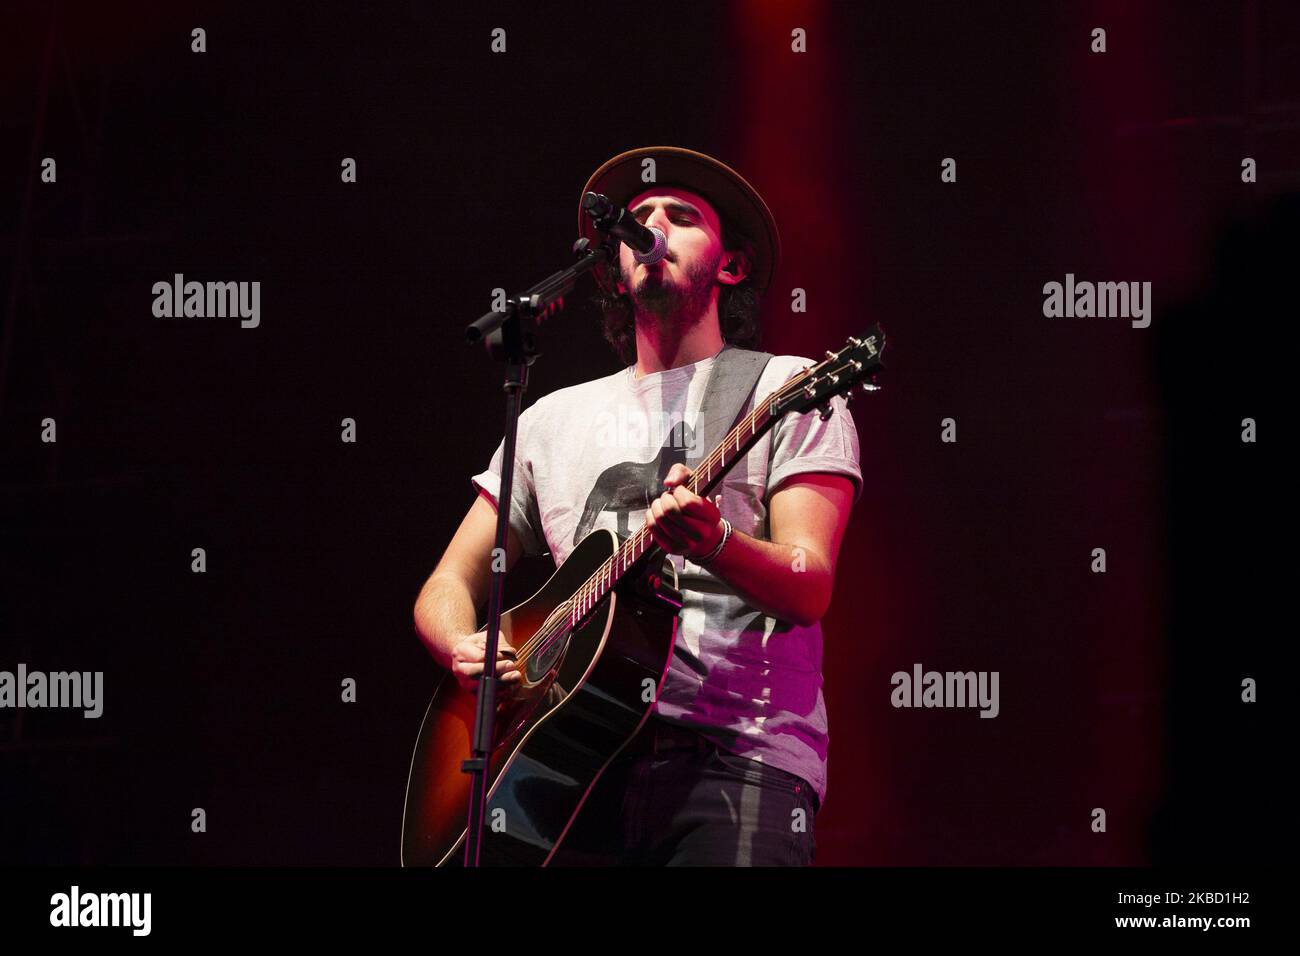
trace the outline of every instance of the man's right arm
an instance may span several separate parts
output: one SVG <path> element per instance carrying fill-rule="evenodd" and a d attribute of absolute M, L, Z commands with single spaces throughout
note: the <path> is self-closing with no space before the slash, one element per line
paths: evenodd
<path fill-rule="evenodd" d="M 478 631 L 478 610 L 487 600 L 492 574 L 491 554 L 495 540 L 497 510 L 490 497 L 481 490 L 431 575 L 424 585 L 416 601 L 414 612 L 415 628 L 422 643 L 440 665 L 451 670 L 452 650 L 457 643 Z M 522 545 L 512 526 L 507 535 L 506 570 L 512 568 L 522 552 Z"/>

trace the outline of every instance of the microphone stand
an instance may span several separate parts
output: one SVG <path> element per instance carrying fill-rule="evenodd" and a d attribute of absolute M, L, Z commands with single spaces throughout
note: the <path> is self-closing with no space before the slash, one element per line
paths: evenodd
<path fill-rule="evenodd" d="M 499 680 L 495 676 L 506 562 L 494 560 L 496 555 L 506 555 L 512 498 L 517 428 L 529 367 L 538 356 L 533 335 L 535 327 L 563 309 L 563 300 L 583 273 L 609 260 L 613 242 L 592 249 L 588 239 L 582 237 L 572 246 L 577 261 L 515 297 L 506 300 L 504 308 L 487 313 L 465 328 L 468 343 L 483 341 L 490 358 L 507 363 L 503 389 L 506 394 L 506 418 L 497 505 L 497 519 L 492 576 L 488 606 L 483 674 L 480 678 L 470 758 L 462 762 L 462 772 L 472 775 L 464 862 L 467 867 L 479 867 L 487 788 L 488 764 L 492 749 Z"/>

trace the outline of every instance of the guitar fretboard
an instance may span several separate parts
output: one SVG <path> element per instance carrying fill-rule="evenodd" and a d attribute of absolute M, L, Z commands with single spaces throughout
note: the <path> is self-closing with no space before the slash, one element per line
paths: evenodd
<path fill-rule="evenodd" d="M 773 423 L 772 416 L 776 398 L 799 384 L 809 374 L 806 370 L 785 383 L 736 425 L 723 440 L 696 468 L 685 486 L 694 494 L 704 497 L 721 481 L 731 464 L 746 453 Z M 643 526 L 620 546 L 575 593 L 570 600 L 569 624 L 572 629 L 610 592 L 622 577 L 655 543 L 648 528 Z"/>

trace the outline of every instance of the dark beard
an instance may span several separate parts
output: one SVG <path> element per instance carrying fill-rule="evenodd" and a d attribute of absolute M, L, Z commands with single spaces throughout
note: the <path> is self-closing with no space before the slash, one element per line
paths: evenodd
<path fill-rule="evenodd" d="M 633 289 L 626 275 L 622 276 L 625 287 L 631 290 L 629 294 L 637 321 L 649 320 L 657 324 L 678 325 L 685 329 L 697 322 L 708 307 L 712 292 L 713 278 L 720 260 L 721 256 L 711 264 L 702 263 L 685 274 L 685 288 L 664 282 L 661 277 L 648 272 L 638 288 Z"/>

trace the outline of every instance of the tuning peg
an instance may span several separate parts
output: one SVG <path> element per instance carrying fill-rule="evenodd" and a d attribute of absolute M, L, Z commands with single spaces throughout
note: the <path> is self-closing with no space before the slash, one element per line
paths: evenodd
<path fill-rule="evenodd" d="M 833 407 L 828 401 L 827 404 L 821 407 L 820 415 L 820 419 L 824 421 L 828 420 L 831 416 L 833 412 Z"/>
<path fill-rule="evenodd" d="M 882 386 L 876 385 L 876 384 L 865 381 L 861 383 L 862 390 L 865 392 L 871 392 L 881 390 Z"/>

